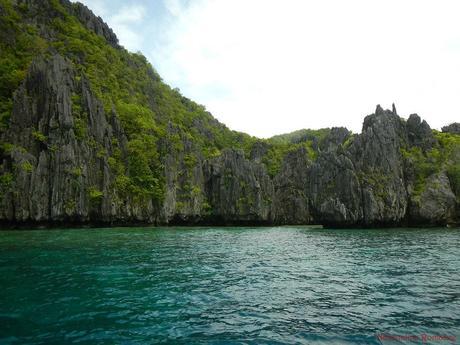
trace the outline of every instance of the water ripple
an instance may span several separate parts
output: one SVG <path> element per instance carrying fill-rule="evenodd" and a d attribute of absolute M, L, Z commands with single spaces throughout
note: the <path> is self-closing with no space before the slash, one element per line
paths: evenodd
<path fill-rule="evenodd" d="M 304 227 L 272 228 L 202 228 L 66 230 L 12 232 L 0 232 L 0 344 L 85 343 L 127 343 L 132 344 L 161 343 L 322 344 L 382 344 L 375 334 L 419 335 L 426 334 L 460 337 L 460 231 L 456 229 L 327 230 Z"/>

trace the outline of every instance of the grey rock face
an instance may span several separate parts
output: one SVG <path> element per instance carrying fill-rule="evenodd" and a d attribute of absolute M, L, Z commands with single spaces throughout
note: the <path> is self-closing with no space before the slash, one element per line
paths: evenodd
<path fill-rule="evenodd" d="M 162 222 L 189 223 L 198 222 L 209 207 L 206 200 L 204 186 L 203 163 L 202 156 L 197 159 L 191 159 L 192 155 L 196 152 L 192 142 L 187 138 L 181 138 L 185 150 L 178 152 L 171 147 L 167 141 L 164 144 L 168 146 L 166 155 L 163 159 L 165 169 L 166 193 L 165 199 L 163 205 L 163 213 L 161 218 Z M 169 135 L 176 135 L 180 136 L 180 132 L 171 124 L 167 127 Z"/>
<path fill-rule="evenodd" d="M 459 134 L 460 134 L 460 123 L 456 122 L 446 126 L 442 127 L 442 132 L 446 133 Z"/>
<path fill-rule="evenodd" d="M 170 124 L 167 136 L 180 136 L 182 150 L 176 150 L 166 138 L 161 139 L 164 155 L 161 159 L 165 168 L 166 195 L 162 205 L 155 205 L 149 200 L 135 200 L 116 189 L 116 177 L 109 164 L 109 158 L 118 149 L 123 160 L 127 159 L 127 139 L 115 112 L 107 116 L 100 101 L 96 98 L 86 77 L 76 72 L 68 61 L 57 54 L 48 58 L 40 58 L 34 61 L 25 80 L 14 96 L 14 106 L 9 129 L 1 139 L 9 145 L 9 152 L 3 155 L 0 170 L 2 176 L 10 174 L 15 183 L 3 192 L 0 201 L 0 222 L 10 224 L 86 224 L 180 223 L 239 224 L 308 224 L 317 223 L 333 226 L 381 226 L 410 224 L 441 225 L 458 222 L 458 199 L 452 191 L 452 182 L 444 172 L 430 177 L 422 194 L 415 195 L 410 187 L 414 178 L 404 166 L 401 150 L 415 145 L 427 149 L 433 144 L 430 127 L 413 114 L 406 124 L 395 112 L 377 107 L 375 114 L 366 116 L 361 134 L 353 135 L 344 128 L 333 128 L 319 144 L 314 159 L 303 145 L 284 156 L 280 172 L 271 180 L 262 159 L 270 147 L 263 141 L 255 143 L 248 159 L 241 150 L 224 149 L 219 157 L 205 160 L 193 142 Z M 82 139 L 81 126 L 85 129 Z"/>
<path fill-rule="evenodd" d="M 348 139 L 351 134 L 351 132 L 347 129 L 343 127 L 333 127 L 330 131 L 326 138 L 320 143 L 319 147 L 321 151 L 327 151 L 331 152 L 336 151 L 339 146 L 341 145 Z"/>
<path fill-rule="evenodd" d="M 106 39 L 107 42 L 114 47 L 119 48 L 118 39 L 112 30 L 100 17 L 96 17 L 93 12 L 81 3 L 77 2 L 73 4 L 66 0 L 61 0 L 62 3 L 68 8 L 69 12 L 76 16 L 81 23 L 88 29 L 92 31 L 98 35 Z"/>
<path fill-rule="evenodd" d="M 325 139 L 333 144 L 327 144 L 327 151 L 322 152 L 312 167 L 310 177 L 310 193 L 316 221 L 324 224 L 339 226 L 363 225 L 368 226 L 384 226 L 401 224 L 405 218 L 408 198 L 405 186 L 403 166 L 401 156 L 401 149 L 407 145 L 407 130 L 404 121 L 392 111 L 384 110 L 378 105 L 375 113 L 366 117 L 364 121 L 362 133 L 352 137 L 344 130 L 337 131 L 332 130 L 330 134 L 331 139 Z"/>
<path fill-rule="evenodd" d="M 312 166 L 310 173 L 309 187 L 314 217 L 317 222 L 321 224 L 335 226 L 349 226 L 362 223 L 363 213 L 361 201 L 361 190 L 359 180 L 352 162 L 347 155 L 328 152 L 321 155 L 318 159 Z"/>
<path fill-rule="evenodd" d="M 309 186 L 310 174 L 310 170 L 312 163 L 308 158 L 308 154 L 304 148 L 288 153 L 284 158 L 280 173 L 274 179 L 274 194 L 272 208 L 272 212 L 275 223 L 284 224 L 308 224 L 313 222 L 313 217 L 310 209 L 311 205 Z"/>
<path fill-rule="evenodd" d="M 0 217 L 3 221 L 23 223 L 42 223 L 133 222 L 139 221 L 152 222 L 157 218 L 151 201 L 140 205 L 129 201 L 120 199 L 113 187 L 114 177 L 108 163 L 108 158 L 113 152 L 113 139 L 117 140 L 124 153 L 126 140 L 115 114 L 108 123 L 102 105 L 92 93 L 89 84 L 84 76 L 77 76 L 70 63 L 57 54 L 48 59 L 40 58 L 33 62 L 26 79 L 15 95 L 13 112 L 9 129 L 1 139 L 12 147 L 10 154 L 3 158 L 3 173 L 8 172 L 14 176 L 15 185 L 1 198 Z M 76 113 L 77 109 L 82 109 L 81 119 L 86 129 L 86 140 L 81 140 L 77 135 Z M 75 95 L 79 101 L 74 101 Z"/>
<path fill-rule="evenodd" d="M 430 176 L 421 195 L 414 195 L 411 199 L 411 203 L 409 213 L 411 224 L 417 224 L 439 226 L 443 226 L 449 223 L 455 216 L 456 197 L 452 191 L 450 185 L 449 180 L 444 172 Z"/>
<path fill-rule="evenodd" d="M 375 113 L 365 118 L 362 132 L 353 143 L 350 149 L 352 160 L 355 164 L 360 180 L 363 193 L 363 223 L 367 225 L 387 225 L 398 224 L 404 218 L 407 206 L 407 192 L 405 186 L 402 160 L 401 155 L 401 148 L 407 146 L 407 135 L 405 123 L 402 119 L 391 111 L 382 109 L 378 106 Z"/>
<path fill-rule="evenodd" d="M 345 128 L 297 131 L 266 140 L 249 139 L 240 133 L 231 132 L 202 108 L 176 92 L 171 93 L 190 113 L 179 110 L 181 121 L 171 115 L 177 109 L 161 103 L 170 101 L 161 91 L 161 79 L 152 68 L 146 71 L 152 82 L 135 91 L 149 97 L 146 104 L 154 114 L 159 131 L 150 132 L 156 152 L 148 158 L 156 182 L 136 193 L 137 182 L 145 180 L 136 174 L 126 135 L 116 113 L 116 105 L 102 105 L 81 67 L 89 63 L 83 54 L 69 54 L 73 62 L 57 54 L 53 44 L 49 44 L 50 50 L 33 61 L 25 79 L 14 94 L 12 114 L 8 129 L 0 133 L 0 224 L 132 224 L 139 223 L 160 224 L 191 223 L 234 224 L 307 224 L 318 223 L 331 226 L 379 226 L 460 224 L 460 151 L 454 135 L 460 134 L 460 123 L 454 123 L 442 129 L 453 136 L 434 135 L 429 125 L 414 113 L 406 122 L 397 115 L 395 105 L 390 111 L 377 106 L 375 112 L 365 118 L 361 134 L 353 134 Z M 66 44 L 56 23 L 75 24 L 76 20 L 116 49 L 121 50 L 116 36 L 103 20 L 81 4 L 68 1 L 13 0 L 12 4 L 21 14 L 21 21 L 32 26 L 44 41 Z M 230 147 L 242 138 L 253 145 L 251 151 L 245 153 Z M 134 70 L 146 67 L 138 58 L 125 61 Z M 14 45 L 15 36 L 5 31 L 0 36 L 3 42 Z M 269 164 L 271 174 L 279 170 L 276 176 L 269 177 L 265 163 Z M 442 160 L 439 167 L 432 166 Z"/>
<path fill-rule="evenodd" d="M 68 13 L 75 16 L 86 28 L 105 39 L 107 43 L 116 48 L 120 48 L 118 43 L 118 39 L 111 28 L 99 17 L 97 16 L 83 4 L 79 2 L 72 2 L 68 0 L 57 0 L 56 4 L 63 7 Z M 66 19 L 61 12 L 51 1 L 43 0 L 12 0 L 14 4 L 26 6 L 28 12 L 31 16 L 27 20 L 31 21 L 36 24 L 40 31 L 42 36 L 48 39 L 54 39 L 54 31 L 47 28 L 52 18 Z"/>
<path fill-rule="evenodd" d="M 243 223 L 247 222 L 258 223 L 269 223 L 271 220 L 271 202 L 273 195 L 273 185 L 263 165 L 258 163 L 254 163 L 246 159 L 242 151 L 228 149 L 223 151 L 221 156 L 206 162 L 204 166 L 205 185 L 206 195 L 212 210 L 209 218 L 217 222 L 230 223 Z"/>
<path fill-rule="evenodd" d="M 7 215 L 18 221 L 34 220 L 38 221 L 56 218 L 61 211 L 63 215 L 72 207 L 76 209 L 76 214 L 84 219 L 88 216 L 88 206 L 83 202 L 76 202 L 64 210 L 64 202 L 57 203 L 58 199 L 77 199 L 78 188 L 72 188 L 71 177 L 71 172 L 78 162 L 75 151 L 76 141 L 73 131 L 72 105 L 70 100 L 72 91 L 76 87 L 69 64 L 61 56 L 56 56 L 48 61 L 43 59 L 34 62 L 31 67 L 29 75 L 19 90 L 15 93 L 14 106 L 10 128 L 6 135 L 5 141 L 14 145 L 10 156 L 3 165 L 8 166 L 16 176 L 16 189 L 22 193 L 9 193 L 7 197 L 3 199 L 4 203 L 11 204 L 8 208 L 16 211 L 12 214 Z"/>
<path fill-rule="evenodd" d="M 261 163 L 264 156 L 267 152 L 269 148 L 268 144 L 264 142 L 256 142 L 253 146 L 251 150 L 250 157 L 251 160 L 257 162 L 257 163 Z"/>
<path fill-rule="evenodd" d="M 117 176 L 108 161 L 117 151 L 122 161 L 128 160 L 127 139 L 114 109 L 109 115 L 93 92 L 86 76 L 76 71 L 71 63 L 59 55 L 37 58 L 32 64 L 26 78 L 14 95 L 13 110 L 8 131 L 3 133 L 1 141 L 6 144 L 1 157 L 0 172 L 2 179 L 0 201 L 0 223 L 5 224 L 127 224 L 144 223 L 167 224 L 183 223 L 234 224 L 308 224 L 317 223 L 332 226 L 377 226 L 458 224 L 460 203 L 454 172 L 444 171 L 429 176 L 422 193 L 415 193 L 413 167 L 406 166 L 402 151 L 418 146 L 425 152 L 438 146 L 429 126 L 415 114 L 405 122 L 394 111 L 384 110 L 378 106 L 375 112 L 364 119 L 362 134 L 352 135 L 346 128 L 332 128 L 314 147 L 314 154 L 301 142 L 283 157 L 280 172 L 271 179 L 263 162 L 270 147 L 265 141 L 256 142 L 247 159 L 242 151 L 224 148 L 219 156 L 205 160 L 195 142 L 170 123 L 166 137 L 160 139 L 165 182 L 165 198 L 160 206 L 149 199 L 139 201 L 117 189 Z M 195 120 L 196 130 L 208 139 L 212 139 L 212 130 Z M 175 148 L 167 137 L 179 138 L 180 149 Z M 450 159 L 454 164 L 460 158 L 453 152 Z"/>
<path fill-rule="evenodd" d="M 407 125 L 408 139 L 410 144 L 422 148 L 423 150 L 427 150 L 432 148 L 435 142 L 435 138 L 434 138 L 432 130 L 428 124 L 425 120 L 421 121 L 420 117 L 416 114 L 412 114 L 407 121 Z"/>

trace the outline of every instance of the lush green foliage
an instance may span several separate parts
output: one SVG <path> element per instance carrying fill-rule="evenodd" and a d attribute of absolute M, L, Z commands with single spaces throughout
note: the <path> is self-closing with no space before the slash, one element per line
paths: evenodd
<path fill-rule="evenodd" d="M 115 187 L 120 194 L 159 200 L 163 197 L 164 189 L 162 157 L 167 153 L 179 153 L 187 150 L 185 166 L 189 173 L 199 159 L 216 158 L 224 148 L 243 149 L 247 156 L 257 139 L 245 134 L 230 130 L 218 121 L 202 106 L 195 103 L 164 83 L 143 55 L 131 53 L 122 48 L 114 48 L 102 37 L 85 28 L 59 1 L 52 0 L 36 13 L 29 13 L 27 6 L 13 6 L 10 0 L 0 0 L 2 13 L 0 25 L 2 29 L 0 60 L 0 121 L 6 126 L 12 108 L 12 94 L 24 77 L 31 60 L 39 54 L 47 54 L 47 49 L 51 48 L 71 60 L 79 73 L 76 77 L 78 82 L 82 82 L 83 77 L 88 79 L 95 94 L 102 102 L 107 116 L 117 115 L 128 138 L 126 158 L 117 144 L 109 160 L 111 168 L 116 175 Z M 304 130 L 270 139 L 270 148 L 263 160 L 272 176 L 279 171 L 284 154 L 303 145 L 312 159 L 317 155 L 311 146 L 313 137 L 320 140 L 329 130 L 310 131 Z M 81 102 L 81 95 L 75 92 L 72 96 L 72 108 L 74 119 L 74 131 L 78 140 L 88 142 L 91 147 L 97 149 L 97 145 L 88 133 L 88 117 Z M 53 38 L 43 39 L 33 24 L 36 16 L 48 17 L 46 25 Z M 37 130 L 32 133 L 35 140 L 46 144 L 47 136 Z M 196 193 L 192 185 L 184 193 Z M 159 145 L 159 139 L 166 141 L 166 145 Z"/>
<path fill-rule="evenodd" d="M 77 19 L 69 15 L 56 3 L 56 9 L 63 15 L 54 18 L 52 24 L 56 31 L 58 39 L 52 42 L 52 46 L 61 53 L 74 61 L 76 67 L 89 79 L 92 89 L 103 104 L 106 114 L 112 114 L 115 109 L 128 138 L 127 163 L 123 159 L 121 152 L 116 150 L 110 159 L 110 164 L 117 176 L 115 187 L 123 194 L 128 194 L 142 199 L 149 198 L 160 201 L 164 194 L 163 168 L 160 157 L 168 150 L 179 152 L 184 150 L 184 141 L 193 143 L 191 155 L 209 158 L 218 155 L 223 148 L 230 147 L 243 148 L 248 152 L 254 139 L 247 135 L 231 131 L 217 121 L 201 106 L 184 97 L 164 83 L 156 72 L 142 55 L 130 53 L 123 49 L 117 49 L 107 44 L 105 40 L 84 28 Z M 78 98 L 74 101 L 77 114 L 75 124 L 77 138 L 84 139 L 86 125 L 84 116 L 79 116 Z M 157 142 L 163 137 L 171 144 L 160 147 Z"/>
<path fill-rule="evenodd" d="M 268 173 L 271 177 L 273 177 L 278 174 L 281 168 L 284 157 L 289 153 L 297 150 L 303 148 L 305 149 L 308 159 L 313 160 L 317 159 L 318 152 L 313 148 L 313 144 L 312 140 L 308 140 L 301 142 L 295 143 L 291 143 L 287 141 L 283 142 L 278 141 L 278 139 L 274 139 L 274 144 L 271 138 L 268 140 L 269 146 L 267 153 L 263 156 L 262 162 L 266 165 Z"/>
<path fill-rule="evenodd" d="M 442 149 L 445 153 L 447 169 L 447 174 L 451 183 L 454 192 L 460 199 L 460 135 L 453 134 L 447 133 L 441 133 L 437 132 L 436 135 Z"/>
<path fill-rule="evenodd" d="M 378 198 L 384 199 L 387 195 L 388 191 L 387 190 L 387 184 L 389 180 L 389 176 L 383 172 L 379 169 L 373 169 L 363 172 L 359 172 L 358 177 L 361 184 L 366 187 L 371 188 L 375 196 L 380 197 Z"/>
<path fill-rule="evenodd" d="M 32 136 L 38 141 L 46 144 L 47 138 L 44 134 L 37 130 L 35 130 L 32 132 Z"/>
<path fill-rule="evenodd" d="M 273 136 L 270 141 L 275 144 L 283 144 L 298 143 L 302 142 L 309 141 L 316 139 L 319 143 L 329 134 L 330 130 L 329 128 L 325 128 L 316 130 L 308 129 L 303 129 L 295 131 L 290 133 Z"/>
<path fill-rule="evenodd" d="M 13 174 L 9 173 L 3 173 L 5 174 L 0 174 L 0 200 L 1 202 L 4 196 L 10 189 L 13 183 L 14 179 Z"/>
<path fill-rule="evenodd" d="M 93 207 L 95 207 L 99 206 L 102 201 L 103 196 L 103 192 L 97 189 L 98 188 L 93 186 L 89 188 L 88 192 L 89 200 Z M 66 207 L 70 209 L 73 207 Z M 70 206 L 72 205 L 67 205 Z"/>
<path fill-rule="evenodd" d="M 92 91 L 102 103 L 107 118 L 118 116 L 128 140 L 125 148 L 116 140 L 112 141 L 113 150 L 109 154 L 91 136 L 88 129 L 88 115 L 79 92 L 72 93 L 72 108 L 76 138 L 98 152 L 97 156 L 102 159 L 108 157 L 109 165 L 115 176 L 114 188 L 121 197 L 129 197 L 143 201 L 147 199 L 162 201 L 165 188 L 163 159 L 169 152 L 176 157 L 184 156 L 182 176 L 190 180 L 192 170 L 200 160 L 216 157 L 226 148 L 243 149 L 247 157 L 257 139 L 243 133 L 232 131 L 215 119 L 204 107 L 183 96 L 177 89 L 173 89 L 164 83 L 142 54 L 131 53 L 124 49 L 111 46 L 100 36 L 89 30 L 58 0 L 45 1 L 42 8 L 31 9 L 26 5 L 13 5 L 12 0 L 0 0 L 0 101 L 0 131 L 7 126 L 12 107 L 12 95 L 22 81 L 33 58 L 39 55 L 46 55 L 57 51 L 72 62 L 77 73 L 74 80 L 78 83 L 89 82 Z M 270 175 L 274 176 L 279 172 L 283 158 L 290 151 L 304 147 L 308 158 L 314 160 L 317 155 L 313 143 L 320 144 L 330 129 L 315 130 L 302 130 L 264 140 L 270 146 L 262 161 L 266 164 Z M 190 183 L 186 183 L 177 195 L 194 196 L 203 193 Z M 33 139 L 47 145 L 48 137 L 37 129 L 32 133 Z M 99 199 L 101 191 L 91 190 L 88 195 L 93 201 Z"/>
<path fill-rule="evenodd" d="M 280 171 L 284 157 L 290 152 L 295 151 L 301 148 L 305 149 L 308 159 L 315 160 L 318 156 L 318 146 L 320 145 L 330 132 L 330 128 L 316 130 L 304 129 L 285 134 L 273 136 L 265 141 L 269 144 L 269 148 L 262 160 L 265 165 L 270 176 L 273 177 Z"/>
<path fill-rule="evenodd" d="M 437 144 L 431 149 L 425 152 L 420 148 L 415 146 L 407 149 L 403 149 L 402 153 L 407 162 L 413 166 L 415 177 L 414 191 L 416 195 L 421 194 L 425 188 L 427 178 L 432 175 L 438 173 L 443 170 L 447 171 L 451 183 L 458 188 L 460 180 L 460 135 L 445 133 L 434 131 L 434 134 L 437 140 Z"/>
<path fill-rule="evenodd" d="M 12 109 L 12 97 L 13 93 L 18 87 L 20 83 L 24 78 L 27 70 L 33 57 L 44 52 L 47 48 L 47 42 L 37 35 L 37 29 L 33 26 L 25 23 L 22 19 L 21 12 L 14 9 L 10 1 L 6 0 L 0 0 L 0 132 L 6 128 Z"/>

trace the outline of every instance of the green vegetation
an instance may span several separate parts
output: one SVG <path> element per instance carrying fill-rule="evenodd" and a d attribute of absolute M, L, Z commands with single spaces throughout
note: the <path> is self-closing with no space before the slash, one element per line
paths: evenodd
<path fill-rule="evenodd" d="M 373 169 L 369 171 L 359 173 L 358 176 L 360 183 L 364 186 L 370 187 L 375 195 L 382 199 L 383 199 L 388 195 L 387 184 L 390 178 L 383 172 L 380 169 L 378 170 Z"/>
<path fill-rule="evenodd" d="M 76 207 L 76 201 L 74 200 L 67 200 L 64 205 L 65 212 L 70 215 L 71 214 L 75 211 Z"/>
<path fill-rule="evenodd" d="M 159 158 L 165 154 L 158 144 L 158 138 L 167 138 L 171 143 L 171 148 L 178 152 L 184 150 L 184 140 L 193 143 L 194 150 L 190 153 L 195 161 L 200 153 L 205 159 L 217 156 L 222 148 L 229 147 L 243 148 L 248 152 L 254 139 L 247 135 L 231 131 L 219 123 L 201 106 L 184 97 L 164 83 L 156 72 L 142 55 L 129 52 L 123 49 L 117 49 L 107 44 L 103 38 L 86 29 L 75 17 L 68 15 L 58 2 L 54 2 L 55 10 L 61 14 L 52 20 L 52 26 L 56 32 L 57 39 L 49 43 L 62 54 L 73 61 L 80 73 L 88 78 L 93 91 L 102 102 L 107 116 L 112 116 L 114 108 L 128 139 L 127 151 L 125 160 L 119 146 L 109 159 L 109 163 L 116 176 L 115 189 L 124 196 L 130 196 L 139 201 L 150 199 L 161 201 L 164 194 L 163 166 Z M 82 111 L 80 95 L 73 95 L 72 102 L 75 121 L 75 135 L 80 140 L 88 140 L 87 135 L 87 115 Z M 174 131 L 166 129 L 173 123 Z"/>
<path fill-rule="evenodd" d="M 12 151 L 16 148 L 16 146 L 10 143 L 5 142 L 1 142 L 0 145 L 0 153 L 7 155 L 10 155 Z"/>
<path fill-rule="evenodd" d="M 295 131 L 290 133 L 278 135 L 274 136 L 269 139 L 272 143 L 277 144 L 290 144 L 297 143 L 314 140 L 315 138 L 320 144 L 324 139 L 329 134 L 330 130 L 329 128 L 324 128 L 316 130 L 308 129 L 303 129 Z"/>
<path fill-rule="evenodd" d="M 350 147 L 353 143 L 356 137 L 356 134 L 353 134 L 349 136 L 342 145 L 343 148 L 346 149 Z"/>
<path fill-rule="evenodd" d="M 435 135 L 438 140 L 443 151 L 446 159 L 446 166 L 447 174 L 453 190 L 459 199 L 460 197 L 460 135 L 445 133 L 436 132 Z"/>
<path fill-rule="evenodd" d="M 22 17 L 21 12 L 14 9 L 11 1 L 7 0 L 0 0 L 0 102 L 0 133 L 7 128 L 12 109 L 12 98 L 13 92 L 17 89 L 24 78 L 27 70 L 34 56 L 38 55 L 46 51 L 48 45 L 46 41 L 38 35 L 37 29 L 32 25 L 25 23 Z"/>
<path fill-rule="evenodd" d="M 13 174 L 9 173 L 2 173 L 4 174 L 0 174 L 0 201 L 2 201 L 6 193 L 10 190 L 13 185 L 14 181 L 14 177 Z"/>
<path fill-rule="evenodd" d="M 0 0 L 0 84 L 0 131 L 7 129 L 12 107 L 12 95 L 22 81 L 33 58 L 39 55 L 47 54 L 50 47 L 72 61 L 77 71 L 76 82 L 81 83 L 84 75 L 89 81 L 92 90 L 103 105 L 108 117 L 116 113 L 128 138 L 126 158 L 122 157 L 121 148 L 117 146 L 109 159 L 110 166 L 117 176 L 114 187 L 125 196 L 131 196 L 140 201 L 151 198 L 160 202 L 164 193 L 163 167 L 160 161 L 161 151 L 157 142 L 159 138 L 166 138 L 172 143 L 171 148 L 178 152 L 182 151 L 184 140 L 193 143 L 194 150 L 190 154 L 196 162 L 198 155 L 208 158 L 214 157 L 220 154 L 220 150 L 226 147 L 237 147 L 249 150 L 253 139 L 247 135 L 231 131 L 219 123 L 201 106 L 182 96 L 178 91 L 167 86 L 143 56 L 110 46 L 103 38 L 88 30 L 58 1 L 51 1 L 34 13 L 29 12 L 27 5 L 15 6 L 10 0 Z M 72 96 L 72 111 L 74 119 L 74 132 L 78 141 L 86 141 L 90 147 L 98 150 L 98 157 L 102 158 L 106 154 L 88 134 L 88 116 L 82 104 L 81 95 L 74 92 Z M 47 22 L 52 38 L 43 39 L 34 25 L 25 24 L 38 16 L 47 16 L 51 10 L 54 14 Z M 34 129 L 32 136 L 41 143 L 46 143 L 48 139 L 44 133 Z M 168 124 L 173 124 L 174 131 L 167 131 Z"/>
<path fill-rule="evenodd" d="M 152 197 L 156 200 L 162 200 L 164 192 L 163 182 L 161 184 L 162 175 L 160 171 L 161 167 L 159 160 L 158 153 L 156 149 L 155 138 L 151 136 L 145 136 L 144 138 L 134 139 L 131 140 L 128 145 L 128 171 L 131 178 L 130 191 L 134 194 L 143 197 Z"/>
<path fill-rule="evenodd" d="M 296 143 L 292 143 L 288 141 L 282 141 L 278 139 L 268 139 L 269 147 L 268 152 L 263 156 L 262 162 L 266 165 L 268 174 L 272 177 L 276 176 L 280 172 L 283 160 L 286 155 L 290 152 L 296 151 L 302 148 L 304 148 L 306 152 L 307 158 L 311 160 L 316 160 L 318 153 L 313 147 L 313 143 L 312 139 L 301 142 Z"/>
<path fill-rule="evenodd" d="M 20 167 L 21 169 L 26 172 L 29 173 L 33 171 L 33 166 L 30 162 L 26 161 L 24 162 L 20 165 Z"/>
<path fill-rule="evenodd" d="M 451 164 L 447 169 L 447 173 L 452 186 L 452 188 L 455 194 L 459 199 L 460 193 L 460 164 Z"/>
<path fill-rule="evenodd" d="M 73 93 L 71 98 L 72 102 L 72 112 L 74 119 L 74 131 L 75 135 L 78 140 L 83 141 L 87 136 L 87 113 L 82 109 L 81 102 L 81 97 L 79 94 Z"/>
<path fill-rule="evenodd" d="M 90 203 L 94 206 L 95 206 L 99 205 L 102 201 L 103 196 L 103 192 L 98 189 L 96 189 L 98 188 L 93 186 L 89 188 L 88 192 Z"/>
<path fill-rule="evenodd" d="M 72 169 L 71 169 L 70 173 L 75 177 L 77 177 L 77 178 L 81 176 L 82 176 L 82 171 L 81 167 L 76 167 Z"/>
<path fill-rule="evenodd" d="M 285 134 L 273 136 L 265 141 L 269 146 L 267 153 L 263 157 L 262 161 L 266 166 L 269 174 L 272 178 L 280 171 L 284 157 L 290 152 L 296 151 L 304 147 L 307 155 L 307 158 L 313 161 L 317 159 L 318 155 L 318 151 L 317 147 L 322 143 L 330 132 L 330 128 L 316 130 L 304 129 Z"/>
<path fill-rule="evenodd" d="M 100 36 L 89 30 L 58 1 L 53 0 L 33 12 L 25 5 L 13 5 L 12 0 L 0 0 L 0 108 L 0 132 L 6 129 L 12 108 L 12 95 L 24 78 L 33 58 L 40 55 L 50 56 L 50 49 L 58 52 L 71 61 L 76 71 L 75 80 L 78 91 L 84 83 L 89 83 L 92 91 L 101 102 L 107 117 L 118 116 L 128 140 L 126 147 L 121 147 L 118 142 L 114 142 L 113 149 L 108 158 L 109 166 L 116 177 L 113 187 L 123 198 L 129 197 L 140 202 L 150 199 L 160 203 L 164 196 L 164 167 L 161 160 L 167 153 L 178 154 L 188 146 L 184 161 L 188 180 L 192 170 L 200 159 L 209 159 L 220 155 L 221 151 L 226 148 L 242 149 L 247 157 L 257 139 L 243 133 L 232 131 L 216 120 L 204 107 L 183 96 L 178 89 L 173 89 L 164 83 L 142 54 L 131 53 L 124 49 L 112 47 Z M 279 171 L 283 157 L 289 151 L 304 147 L 310 159 L 315 159 L 317 154 L 312 145 L 313 140 L 320 142 L 330 129 L 315 131 L 303 130 L 269 139 L 270 148 L 263 160 L 272 176 Z M 97 151 L 97 157 L 101 159 L 108 155 L 88 132 L 88 114 L 82 101 L 82 95 L 75 91 L 71 96 L 75 135 L 78 141 L 87 143 L 89 147 Z M 48 144 L 47 134 L 34 129 L 32 137 L 43 144 Z M 33 23 L 46 20 L 47 34 L 46 39 Z M 182 192 L 186 194 L 198 194 L 194 186 L 186 184 Z M 49 142 L 48 149 L 54 152 L 59 149 Z"/>
<path fill-rule="evenodd" d="M 458 188 L 460 180 L 460 135 L 445 133 L 434 131 L 435 138 L 437 139 L 437 144 L 431 150 L 425 151 L 415 146 L 408 149 L 403 149 L 402 154 L 405 160 L 413 167 L 415 175 L 414 191 L 415 195 L 420 195 L 426 187 L 426 179 L 430 176 L 445 170 L 454 188 Z"/>
<path fill-rule="evenodd" d="M 122 101 L 117 102 L 117 112 L 126 133 L 131 136 L 136 135 L 140 131 L 147 132 L 151 131 L 151 134 L 160 134 L 158 129 L 155 123 L 153 111 L 146 107 L 133 103 L 129 104 Z"/>
<path fill-rule="evenodd" d="M 44 134 L 37 130 L 35 130 L 32 132 L 32 136 L 38 141 L 42 143 L 46 143 L 47 142 L 47 138 Z"/>
<path fill-rule="evenodd" d="M 204 107 L 183 96 L 178 89 L 173 89 L 164 83 L 145 57 L 140 54 L 113 47 L 102 37 L 89 30 L 58 0 L 46 1 L 44 7 L 32 10 L 26 5 L 19 5 L 10 0 L 0 0 L 0 135 L 7 127 L 13 104 L 12 95 L 24 79 L 32 60 L 38 56 L 48 57 L 56 51 L 72 63 L 75 71 L 75 89 L 71 96 L 74 131 L 77 140 L 95 152 L 98 160 L 107 160 L 114 177 L 112 188 L 120 199 L 128 198 L 142 203 L 148 200 L 161 203 L 165 194 L 164 159 L 169 153 L 175 157 L 185 157 L 178 163 L 182 188 L 178 190 L 179 203 L 204 193 L 191 182 L 193 170 L 202 159 L 210 159 L 219 156 L 225 148 L 242 149 L 248 158 L 255 143 L 267 144 L 267 150 L 262 159 L 271 177 L 279 173 L 285 156 L 291 152 L 303 149 L 307 159 L 314 161 L 318 155 L 318 151 L 331 129 L 309 130 L 305 129 L 262 140 L 229 129 L 214 118 Z M 435 132 L 439 144 L 427 153 L 415 148 L 403 150 L 403 155 L 414 168 L 416 179 L 415 187 L 418 192 L 423 190 L 426 177 L 445 168 L 454 188 L 460 188 L 459 147 L 459 136 Z M 127 138 L 127 143 L 112 139 L 111 148 L 105 147 L 92 136 L 89 127 L 89 110 L 82 98 L 81 89 L 87 84 L 101 103 L 108 121 L 114 120 L 113 116 L 117 117 Z M 36 129 L 31 133 L 34 140 L 47 146 L 49 151 L 54 152 L 60 149 L 48 139 L 47 134 Z M 371 174 L 362 181 L 379 189 L 378 181 L 382 177 L 377 173 Z M 102 193 L 93 187 L 88 191 L 90 200 L 97 201 L 103 197 Z M 0 143 L 0 154 L 6 155 L 17 147 L 7 143 Z M 76 179 L 82 175 L 82 169 L 78 167 L 70 172 Z M 350 136 L 341 147 L 348 148 L 353 141 L 355 136 Z M 29 171 L 34 168 L 26 164 L 22 170 Z"/>

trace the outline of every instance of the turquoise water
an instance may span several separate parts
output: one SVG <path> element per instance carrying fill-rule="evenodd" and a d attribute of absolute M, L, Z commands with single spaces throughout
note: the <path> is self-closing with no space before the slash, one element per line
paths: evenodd
<path fill-rule="evenodd" d="M 139 228 L 0 232 L 0 344 L 51 344 L 70 343 L 147 344 L 156 342 L 179 344 L 283 343 L 318 344 L 336 343 L 389 344 L 386 340 L 380 341 L 376 335 L 420 336 L 448 336 L 452 340 L 432 340 L 433 344 L 460 343 L 460 229 L 331 230 L 303 227 L 282 227 L 278 228 L 177 228 L 157 229 Z"/>

